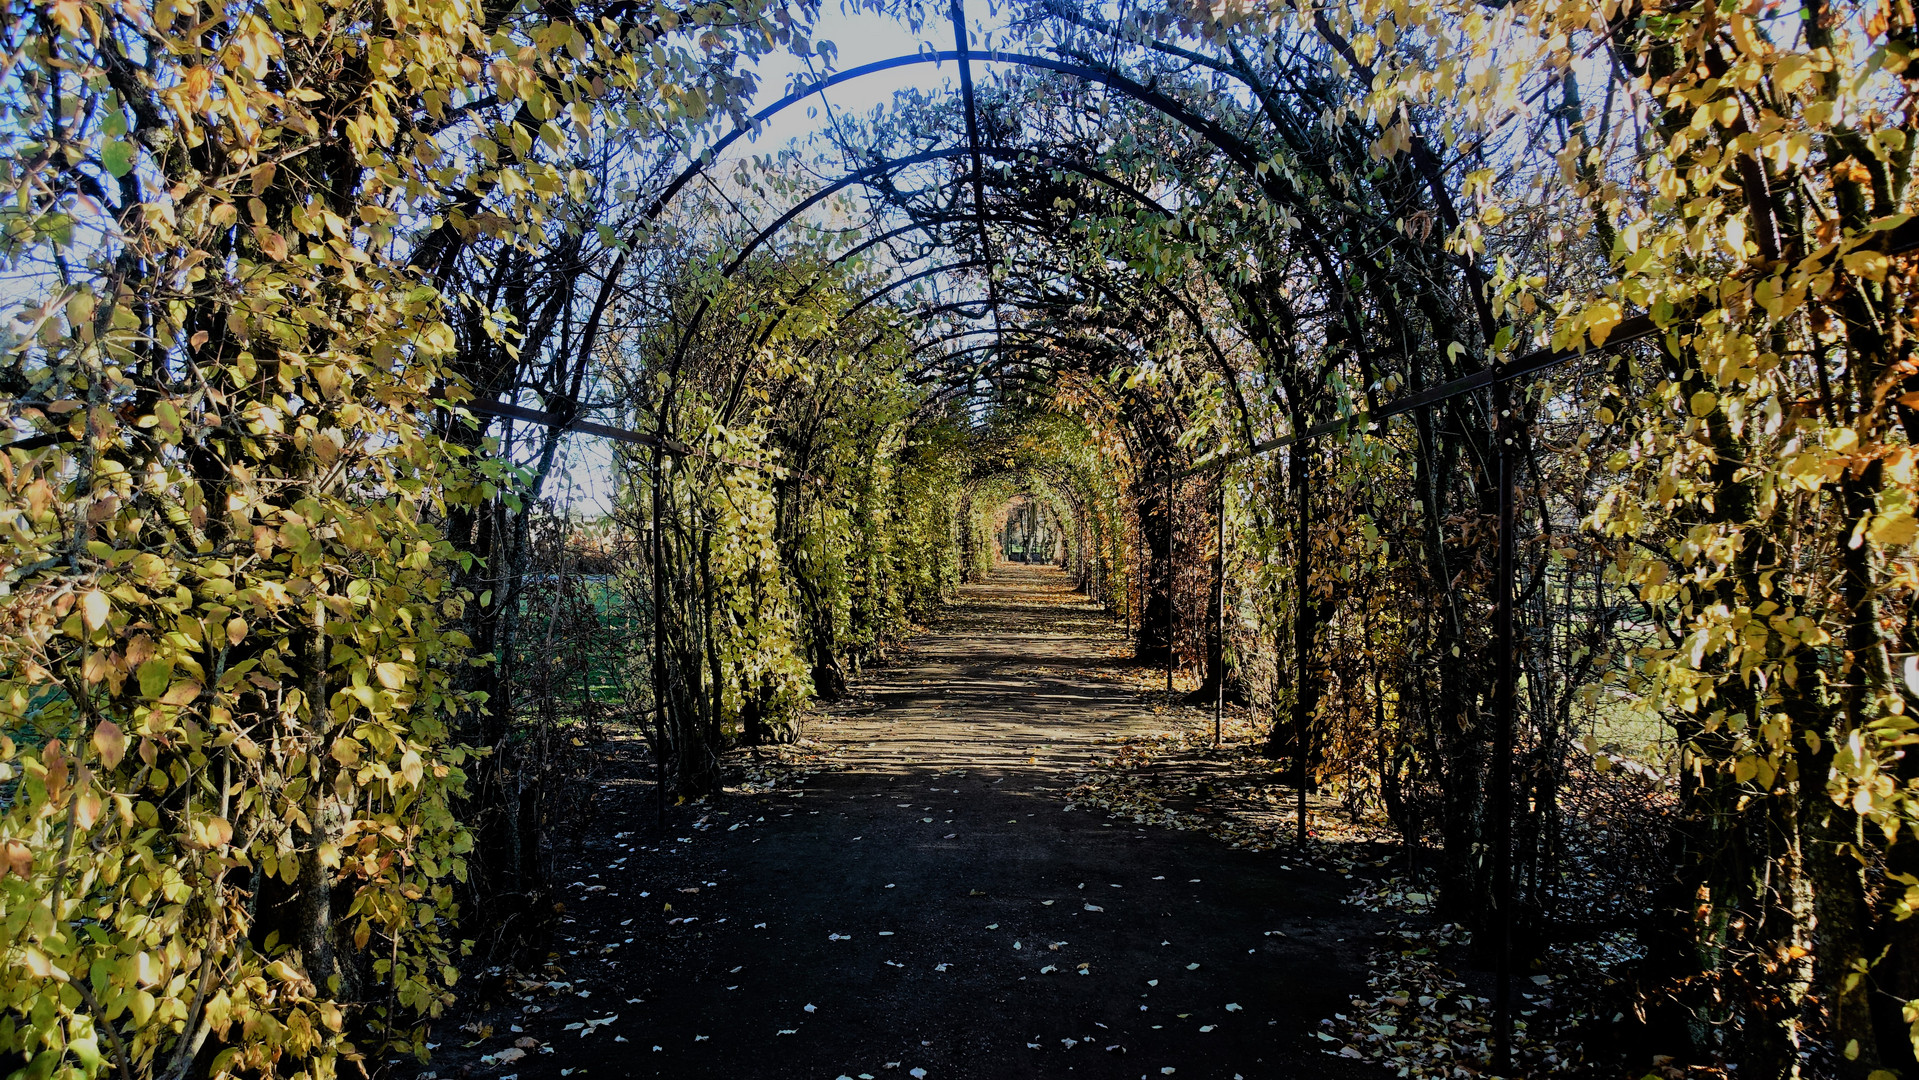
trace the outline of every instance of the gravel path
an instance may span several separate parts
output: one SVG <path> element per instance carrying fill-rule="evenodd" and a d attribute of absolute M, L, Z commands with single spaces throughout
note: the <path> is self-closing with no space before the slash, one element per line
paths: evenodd
<path fill-rule="evenodd" d="M 770 792 L 739 793 L 660 827 L 617 776 L 565 894 L 569 910 L 547 979 L 565 985 L 502 997 L 491 1034 L 469 1056 L 533 1039 L 524 1058 L 441 1068 L 441 1075 L 717 1078 L 1162 1078 L 1178 1080 L 1385 1076 L 1373 1067 L 1327 1054 L 1315 1030 L 1364 986 L 1363 954 L 1378 919 L 1339 902 L 1354 883 L 1328 871 L 1284 869 L 1284 854 L 1239 852 L 1199 834 L 1136 826 L 1067 804 L 1074 776 L 1117 735 L 1157 730 L 1154 713 L 1115 677 L 1127 650 L 1113 623 L 1052 568 L 1007 568 L 964 593 L 902 661 L 872 674 L 805 733 L 831 767 Z"/>

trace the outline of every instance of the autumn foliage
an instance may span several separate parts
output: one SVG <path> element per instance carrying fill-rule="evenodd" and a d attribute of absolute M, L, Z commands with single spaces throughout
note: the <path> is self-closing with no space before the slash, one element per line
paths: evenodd
<path fill-rule="evenodd" d="M 1629 927 L 1646 950 L 1617 980 L 1619 1026 L 1591 1031 L 1773 1078 L 1811 1067 L 1864 1080 L 1919 1074 L 1919 627 L 1919 356 L 1914 355 L 1919 26 L 1909 3 L 1389 2 L 1162 5 L 1119 13 L 1045 1 L 1006 16 L 1021 53 L 964 105 L 913 93 L 834 130 L 864 183 L 779 235 L 747 227 L 820 196 L 822 162 L 768 154 L 668 186 L 719 132 L 747 129 L 755 58 L 780 48 L 832 64 L 805 5 L 512 4 L 465 0 L 53 0 L 0 10 L 0 253 L 8 278 L 0 558 L 0 1051 L 28 1077 L 330 1076 L 425 1047 L 427 1026 L 454 1001 L 475 928 L 550 909 L 541 870 L 567 663 L 583 664 L 580 714 L 629 724 L 649 740 L 661 806 L 721 789 L 729 749 L 779 740 L 985 566 L 1010 501 L 1043 509 L 1074 579 L 1132 629 L 1140 660 L 1197 670 L 1203 692 L 1255 708 L 1290 776 L 1388 824 L 1434 878 L 1441 912 L 1537 954 L 1568 935 Z M 591 588 L 581 587 L 553 490 L 570 426 L 590 413 L 618 427 Z M 1498 529 L 1516 528 L 1516 645 L 1498 651 Z M 974 256 L 914 293 L 881 284 L 948 248 Z M 1624 819 L 1659 856 L 1622 855 L 1600 835 Z M 1498 761 L 1501 687 L 1515 687 L 1514 752 Z M 1586 857 L 1632 886 L 1608 897 L 1572 869 Z M 949 327 L 992 315 L 991 348 L 962 348 Z M 875 3 L 872 9 L 934 26 L 949 12 Z M 1507 889 L 1485 851 L 1510 849 L 1520 885 Z"/>

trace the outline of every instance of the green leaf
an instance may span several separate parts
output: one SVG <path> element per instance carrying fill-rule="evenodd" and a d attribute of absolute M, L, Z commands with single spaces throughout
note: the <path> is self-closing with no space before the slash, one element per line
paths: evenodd
<path fill-rule="evenodd" d="M 171 680 L 174 666 L 171 660 L 153 659 L 141 664 L 138 670 L 138 679 L 142 696 L 149 699 L 157 699 L 166 691 Z"/>
<path fill-rule="evenodd" d="M 133 144 L 124 140 L 115 140 L 104 144 L 101 149 L 101 160 L 103 168 L 116 179 L 126 176 L 133 168 L 136 158 L 136 152 Z"/>

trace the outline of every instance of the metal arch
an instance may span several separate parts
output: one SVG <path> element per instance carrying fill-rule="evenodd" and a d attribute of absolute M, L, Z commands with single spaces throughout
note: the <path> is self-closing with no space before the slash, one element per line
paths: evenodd
<path fill-rule="evenodd" d="M 942 273 L 991 266 L 987 260 L 976 258 L 953 263 L 941 264 L 895 280 L 882 288 L 867 295 L 842 314 L 839 319 L 848 318 L 899 288 Z"/>
<path fill-rule="evenodd" d="M 1057 332 L 1049 332 L 1030 327 L 1014 327 L 1016 331 L 1063 346 L 1064 351 L 1081 354 L 1090 358 L 1101 354 L 1097 342 Z M 964 379 L 951 379 L 922 404 L 937 403 L 972 384 L 987 365 L 976 365 L 971 375 Z M 1005 356 L 1007 343 L 1002 340 L 944 354 L 946 358 L 965 356 L 988 351 L 997 346 L 1001 354 Z M 909 359 L 939 343 L 976 333 L 992 332 L 984 328 L 977 328 L 922 344 L 909 355 Z M 1034 349 L 1035 342 L 1025 341 L 1015 343 L 1027 349 Z M 1109 346 L 1105 351 L 1118 354 L 1118 348 Z M 1037 355 L 1047 355 L 1042 351 L 1035 349 Z"/>
<path fill-rule="evenodd" d="M 764 345 L 792 308 L 827 280 L 831 270 L 855 258 L 878 245 L 911 233 L 930 231 L 927 222 L 913 222 L 869 239 L 842 253 L 834 258 L 802 288 L 786 299 L 779 311 L 767 324 L 757 341 L 756 345 Z M 932 257 L 930 252 L 909 261 Z"/>
<path fill-rule="evenodd" d="M 1281 171 L 1259 168 L 1263 164 L 1248 143 L 1217 123 L 1191 111 L 1170 96 L 1113 72 L 1045 57 L 993 51 L 983 55 L 983 60 L 1054 71 L 1098 83 L 1146 105 L 1202 136 L 1252 177 L 1254 183 L 1269 197 L 1288 205 L 1304 207 L 1298 197 L 1287 197 L 1289 186 L 1281 184 Z M 757 130 L 764 121 L 804 99 L 846 81 L 890 69 L 951 59 L 963 65 L 970 63 L 971 52 L 963 48 L 887 59 L 831 76 L 793 92 L 754 115 L 752 123 L 737 128 L 707 149 L 673 180 L 642 216 L 643 224 L 650 224 L 684 185 L 705 171 L 721 152 L 744 135 Z M 1309 239 L 1308 246 L 1330 272 L 1333 260 L 1321 245 Z M 983 149 L 976 146 L 968 152 L 977 156 Z M 1468 273 L 1476 272 L 1468 263 Z"/>
<path fill-rule="evenodd" d="M 1175 215 L 1148 195 L 1106 171 L 1081 163 L 1049 158 L 1036 151 L 1021 151 L 1016 148 L 985 148 L 980 152 L 995 156 L 1005 156 L 1017 161 L 1022 159 L 1021 155 L 1044 168 L 1055 168 L 1070 172 L 1104 185 L 1142 206 L 1152 209 L 1168 220 L 1175 220 Z M 838 265 L 879 244 L 917 230 L 928 230 L 928 222 L 914 222 L 873 238 L 834 258 L 830 265 Z M 769 326 L 768 333 L 784 317 L 786 310 L 810 293 L 824 278 L 823 274 L 791 298 Z M 990 252 L 985 252 L 987 259 L 991 258 Z M 959 156 L 956 147 L 953 156 Z"/>
<path fill-rule="evenodd" d="M 983 154 L 1013 161 L 1032 161 L 1043 167 L 1061 169 L 1105 185 L 1140 205 L 1151 209 L 1167 220 L 1174 220 L 1175 216 L 1151 197 L 1105 171 L 1076 162 L 1048 158 L 1036 152 L 1019 148 L 989 147 L 980 149 Z M 936 151 L 888 162 L 881 162 L 837 182 L 792 209 L 754 238 L 735 260 L 721 272 L 729 278 L 757 246 L 807 208 L 845 187 L 861 182 L 871 174 L 883 171 L 889 164 L 904 167 L 930 160 L 957 157 L 963 152 L 956 148 L 946 151 Z M 686 350 L 711 304 L 711 297 L 705 297 L 676 347 L 674 368 L 677 372 Z M 762 344 L 796 303 L 826 279 L 821 274 L 787 302 L 767 326 L 760 339 Z M 835 258 L 834 265 L 875 244 L 917 228 L 924 228 L 926 223 L 916 223 L 889 232 Z M 902 281 L 863 300 L 849 311 L 835 317 L 835 322 L 863 308 Z M 1200 323 L 1194 324 L 1211 345 L 1210 332 Z M 994 313 L 997 329 L 997 303 L 989 296 L 988 309 Z M 861 353 L 878 339 L 877 335 L 860 348 Z M 1242 426 L 1250 427 L 1246 417 L 1242 415 Z M 907 280 L 930 276 L 930 272 Z M 943 311 L 960 305 L 946 305 Z M 958 269 L 962 263 L 947 268 Z M 964 153 L 972 154 L 970 146 Z"/>
<path fill-rule="evenodd" d="M 1093 343 L 1067 332 L 1022 324 L 1006 328 L 1006 333 L 1015 333 L 1068 345 L 1080 351 L 1089 351 Z M 978 334 L 996 332 L 996 328 L 973 327 L 948 333 L 940 337 L 919 343 L 911 355 L 917 355 L 939 344 Z"/>
<path fill-rule="evenodd" d="M 1047 354 L 1036 341 L 1021 341 L 1007 342 L 1002 339 L 942 354 L 943 360 L 987 352 L 997 352 L 1003 360 L 1009 358 L 1009 347 L 1018 347 L 1043 357 Z M 1063 346 L 1062 351 L 1094 357 L 1100 352 L 1092 342 L 1077 340 L 1070 336 L 1056 333 L 1049 334 L 1027 327 L 1014 327 L 1014 331 L 1030 334 L 1037 338 Z M 972 384 L 989 365 L 984 363 L 975 366 L 965 379 L 949 378 L 946 384 L 928 398 L 928 403 L 938 401 Z M 934 343 L 928 345 L 914 351 L 909 357 L 916 356 Z M 972 332 L 993 332 L 981 330 Z M 1108 350 L 1117 353 L 1118 349 Z"/>
<path fill-rule="evenodd" d="M 977 314 L 970 314 L 969 310 L 984 301 L 957 301 L 921 308 L 905 313 L 899 318 L 887 323 L 854 351 L 854 355 L 861 355 L 887 333 L 897 330 L 914 319 L 925 319 L 951 312 L 969 313 L 969 317 L 974 319 L 983 318 L 987 312 L 982 310 Z"/>
<path fill-rule="evenodd" d="M 929 347 L 960 338 L 977 334 L 995 332 L 994 328 L 974 327 L 968 329 L 956 331 L 922 343 L 923 347 Z M 1037 327 L 1020 324 L 1008 328 L 1008 332 L 1029 334 L 1059 340 L 1068 340 L 1067 335 L 1054 331 L 1044 331 Z"/>
<path fill-rule="evenodd" d="M 1281 171 L 1261 168 L 1263 164 L 1246 140 L 1232 134 L 1221 125 L 1194 112 L 1166 94 L 1113 72 L 1047 57 L 993 51 L 983 55 L 983 60 L 1058 72 L 1095 82 L 1152 108 L 1202 136 L 1248 174 L 1259 189 L 1277 202 L 1305 208 L 1288 185 L 1281 184 Z M 883 70 L 952 59 L 961 64 L 963 83 L 970 83 L 970 53 L 962 36 L 959 49 L 891 58 L 832 76 L 793 92 L 755 115 L 752 125 L 739 127 L 708 149 L 672 181 L 642 217 L 649 224 L 683 186 L 706 169 L 721 151 L 780 111 L 834 85 Z M 1307 243 L 1331 278 L 1334 261 L 1323 246 L 1309 238 Z M 979 155 L 988 151 L 978 146 L 976 126 L 968 153 L 975 159 L 975 185 L 980 181 Z M 1235 382 L 1232 387 L 1249 442 L 1253 433 Z M 975 124 L 970 96 L 968 102 L 968 124 Z M 684 340 L 676 356 L 675 370 L 687 344 Z M 982 205 L 980 225 L 984 244 L 985 220 Z M 996 298 L 989 296 L 989 305 L 997 312 Z M 952 7 L 958 24 L 958 0 Z M 774 229 L 784 225 L 790 216 L 775 224 Z M 1477 273 L 1472 265 L 1466 265 L 1469 274 Z M 1229 368 L 1224 376 L 1233 383 Z M 756 236 L 754 246 L 764 239 Z M 696 320 L 704 313 L 705 302 Z M 741 253 L 742 260 L 751 247 Z"/>
<path fill-rule="evenodd" d="M 1215 122 L 1198 115 L 1164 93 L 1115 73 L 1067 61 L 1027 54 L 993 51 L 979 55 L 950 49 L 878 61 L 828 77 L 793 92 L 753 115 L 749 124 L 742 125 L 707 148 L 665 188 L 641 217 L 649 225 L 685 185 L 705 171 L 718 155 L 743 136 L 758 131 L 765 121 L 806 98 L 842 83 L 889 69 L 950 60 L 962 62 L 975 56 L 982 61 L 1049 70 L 1096 82 L 1146 105 L 1199 134 L 1247 172 L 1264 191 L 1271 183 L 1272 171 L 1261 172 L 1258 159 L 1244 139 L 1239 138 Z"/>
<path fill-rule="evenodd" d="M 993 256 L 984 195 L 984 174 L 968 32 L 965 21 L 963 0 L 950 0 L 950 17 L 955 33 L 956 50 L 959 54 L 958 68 L 966 117 L 966 128 L 971 156 L 971 185 L 973 190 L 976 221 L 982 257 L 991 261 Z M 987 282 L 988 299 L 996 329 L 1001 323 L 999 304 L 996 286 L 989 274 Z"/>
<path fill-rule="evenodd" d="M 1255 183 L 1270 196 L 1281 195 L 1275 171 L 1260 172 L 1258 160 L 1248 143 L 1217 123 L 1195 113 L 1164 93 L 1118 74 L 1066 61 L 1026 54 L 991 52 L 979 56 L 984 61 L 1053 71 L 1094 82 L 1147 105 L 1200 135 L 1253 177 Z M 685 185 L 707 170 L 716 157 L 740 138 L 758 131 L 765 121 L 806 98 L 847 81 L 888 70 L 920 64 L 970 60 L 970 52 L 943 50 L 878 61 L 827 77 L 791 93 L 753 115 L 751 123 L 739 127 L 706 149 L 667 185 L 642 215 L 642 228 L 651 224 Z M 1515 377 L 1521 372 L 1508 373 L 1505 368 L 1491 368 L 1429 392 L 1423 398 L 1443 389 L 1457 394 Z M 804 209 L 849 184 L 842 182 L 787 214 L 775 227 L 782 227 Z M 1295 436 L 1253 444 L 1243 457 L 1291 444 Z M 1433 402 L 1408 400 L 1386 407 L 1378 418 Z M 901 167 L 916 160 L 932 160 L 969 150 L 918 155 L 892 163 Z M 1332 430 L 1348 420 L 1341 419 L 1303 433 L 1305 438 Z M 740 264 L 767 234 L 762 234 L 735 259 Z M 674 359 L 676 372 L 689 340 L 683 339 Z M 1297 205 L 1297 198 L 1282 198 L 1278 201 Z M 709 302 L 704 300 L 696 324 Z M 1476 386 L 1458 385 L 1477 380 Z M 1225 457 L 1211 464 L 1224 464 Z"/>
<path fill-rule="evenodd" d="M 832 322 L 836 324 L 898 289 L 937 274 L 988 265 L 982 260 L 975 259 L 954 263 L 937 265 L 906 277 L 893 280 L 881 288 L 867 295 L 846 311 L 835 316 Z M 727 398 L 727 403 L 721 415 L 730 417 L 742 394 L 753 363 L 750 355 L 742 365 Z M 862 355 L 899 323 L 893 323 L 869 339 L 854 352 L 855 356 Z M 830 339 L 822 334 L 806 354 L 809 358 Z M 690 333 L 682 338 L 676 360 L 691 343 Z M 704 300 L 699 311 L 703 313 L 708 307 Z"/>
<path fill-rule="evenodd" d="M 836 315 L 832 321 L 837 324 L 893 290 L 909 283 L 946 271 L 992 265 L 988 260 L 971 260 L 964 262 L 935 267 L 893 282 L 863 299 L 847 311 Z M 1070 162 L 1051 162 L 1041 159 L 1041 164 L 1068 170 L 1109 185 L 1116 190 L 1153 209 L 1169 219 L 1172 215 L 1152 199 L 1100 170 Z M 693 336 L 711 303 L 711 296 L 703 299 L 685 333 L 676 349 L 674 367 L 677 372 Z M 831 189 L 820 192 L 809 199 L 807 203 L 795 208 L 756 237 L 752 246 L 756 246 L 809 204 L 814 204 L 833 193 Z M 728 398 L 727 408 L 729 412 L 743 390 L 746 375 L 750 369 L 750 365 L 743 367 Z M 1038 156 L 1027 151 L 1019 150 L 1008 152 L 1006 148 L 988 148 L 985 152 L 996 157 L 1006 153 L 1015 161 Z M 761 337 L 762 343 L 797 300 L 796 296 L 775 317 Z M 729 275 L 736 270 L 745 256 L 750 253 L 750 246 L 734 263 L 722 272 Z M 883 330 L 864 343 L 857 352 L 863 353 L 887 331 Z M 823 276 L 817 278 L 802 291 L 802 296 L 824 280 Z M 1194 324 L 1203 336 L 1207 336 L 1210 344 L 1210 331 L 1201 323 Z M 847 177 L 835 186 L 841 188 L 857 182 L 853 177 Z M 951 157 L 959 155 L 958 150 L 939 152 L 937 156 Z M 904 227 L 886 234 L 890 237 L 901 234 L 909 229 Z M 1240 419 L 1250 434 L 1250 424 L 1243 414 Z M 887 163 L 879 163 L 861 173 L 871 172 Z M 889 325 L 888 330 L 899 325 L 897 321 Z M 908 164 L 916 164 L 921 162 L 901 160 Z M 822 338 L 815 349 L 826 340 Z M 945 305 L 949 308 L 964 305 Z"/>
<path fill-rule="evenodd" d="M 760 246 L 803 213 L 839 192 L 895 170 L 939 160 L 948 160 L 973 154 L 972 148 L 945 148 L 881 161 L 834 181 L 792 207 L 750 239 L 721 271 L 722 279 L 730 279 Z M 1010 147 L 979 147 L 978 154 L 1010 161 L 1033 160 L 1043 165 L 1073 172 L 1109 186 L 1170 219 L 1174 216 L 1150 197 L 1101 170 L 1074 162 L 1049 160 L 1037 151 Z M 672 371 L 677 372 L 696 333 L 712 303 L 712 296 L 702 299 L 675 349 Z"/>
<path fill-rule="evenodd" d="M 1252 428 L 1250 410 L 1239 387 L 1236 374 L 1213 332 L 1190 301 L 1167 284 L 1149 277 L 1145 280 L 1155 290 L 1164 295 L 1193 328 L 1197 335 L 1205 344 L 1230 392 L 1247 446 L 1257 445 L 1258 439 Z M 1084 283 L 1097 292 L 1103 292 L 1123 303 L 1122 291 L 1129 287 L 1143 296 L 1147 293 L 1130 279 L 1119 275 L 1099 278 L 1091 277 L 1083 271 L 1074 270 L 1068 276 Z"/>
<path fill-rule="evenodd" d="M 1195 113 L 1160 91 L 1113 72 L 1046 57 L 993 51 L 979 57 L 985 61 L 1054 71 L 1094 82 L 1147 105 L 1200 135 L 1253 177 L 1255 183 L 1270 196 L 1277 194 L 1277 171 L 1267 170 L 1263 176 L 1249 144 L 1217 123 Z M 971 54 L 957 50 L 943 50 L 885 59 L 827 77 L 792 92 L 753 115 L 749 124 L 741 125 L 709 147 L 672 180 L 642 214 L 641 229 L 651 225 L 679 191 L 692 180 L 705 172 L 717 157 L 740 138 L 758 131 L 766 120 L 809 97 L 839 84 L 886 70 L 948 60 L 968 61 Z M 1247 453 L 1259 453 L 1290 443 L 1293 437 L 1256 444 Z M 1489 383 L 1511 377 L 1491 368 L 1479 374 Z M 684 340 L 676 354 L 675 371 L 687 345 Z M 618 261 L 622 265 L 630 252 L 622 251 Z M 1298 199 L 1280 199 L 1289 204 L 1298 204 Z"/>
<path fill-rule="evenodd" d="M 850 174 L 821 189 L 791 208 L 749 240 L 721 271 L 722 279 L 730 279 L 758 247 L 804 212 L 842 190 L 863 183 L 893 170 L 960 155 L 966 151 L 946 149 L 925 152 L 901 158 L 882 161 Z M 671 370 L 677 375 L 693 337 L 712 304 L 713 298 L 710 293 L 702 298 L 677 345 Z"/>
<path fill-rule="evenodd" d="M 1058 344 L 1064 347 L 1064 351 L 1081 353 L 1092 357 L 1099 352 L 1092 342 L 1080 340 L 1069 334 L 1021 325 L 1005 328 L 1005 333 L 1016 334 Z M 987 328 L 981 327 L 956 332 L 922 344 L 907 356 L 909 360 L 940 344 L 977 334 L 1000 333 L 1000 328 Z M 974 346 L 940 354 L 941 359 L 973 354 L 990 345 L 1006 346 L 1004 341 L 997 341 L 983 346 Z M 1119 350 L 1115 348 L 1108 351 L 1118 354 Z M 1033 342 L 1021 342 L 1029 346 Z"/>
<path fill-rule="evenodd" d="M 1152 285 L 1171 300 L 1174 306 L 1188 321 L 1206 345 L 1220 370 L 1221 375 L 1231 392 L 1244 438 L 1248 447 L 1260 445 L 1252 428 L 1250 411 L 1238 386 L 1236 375 L 1211 330 L 1188 300 L 1163 283 L 1151 280 Z M 1085 283 L 1095 290 L 1112 294 L 1116 300 L 1124 300 L 1117 293 L 1127 283 L 1125 278 L 1115 277 L 1110 281 L 1094 279 L 1079 271 L 1072 271 L 1069 276 Z"/>

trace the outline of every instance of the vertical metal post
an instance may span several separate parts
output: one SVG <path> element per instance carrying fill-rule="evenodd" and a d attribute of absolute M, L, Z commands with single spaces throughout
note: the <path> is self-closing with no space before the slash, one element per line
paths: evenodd
<path fill-rule="evenodd" d="M 1169 467 L 1166 480 L 1163 507 L 1166 523 L 1168 554 L 1165 566 L 1167 600 L 1165 622 L 1166 669 L 1165 673 L 1166 691 L 1170 696 L 1174 689 L 1174 648 L 1175 610 L 1173 590 L 1174 562 L 1172 556 L 1174 524 L 1173 509 L 1173 496 L 1174 486 L 1172 473 Z"/>
<path fill-rule="evenodd" d="M 1307 810 L 1309 708 L 1305 697 L 1310 659 L 1305 639 L 1307 593 L 1310 585 L 1310 494 L 1305 459 L 1309 451 L 1309 443 L 1295 443 L 1290 455 L 1291 476 L 1296 498 L 1295 627 L 1295 695 L 1294 708 L 1298 843 L 1303 849 L 1308 839 Z"/>
<path fill-rule="evenodd" d="M 1221 466 L 1216 497 L 1216 548 L 1214 564 L 1214 588 L 1215 616 L 1214 635 L 1210 659 L 1216 684 L 1214 719 L 1213 746 L 1218 749 L 1222 741 L 1223 709 L 1225 690 L 1224 654 L 1225 649 L 1224 566 L 1225 532 L 1225 499 L 1226 469 Z"/>
<path fill-rule="evenodd" d="M 1510 1068 L 1512 1027 L 1511 976 L 1511 944 L 1513 893 L 1512 852 L 1512 761 L 1516 715 L 1516 656 L 1513 601 L 1515 569 L 1514 468 L 1521 422 L 1508 383 L 1500 382 L 1494 388 L 1494 461 L 1498 523 L 1494 591 L 1495 613 L 1495 680 L 1493 690 L 1494 748 L 1489 789 L 1494 865 L 1496 976 L 1492 1072 L 1503 1075 Z"/>
<path fill-rule="evenodd" d="M 1128 600 L 1128 635 L 1139 634 L 1132 639 L 1137 643 L 1143 635 L 1143 622 L 1140 613 L 1146 594 L 1143 579 L 1146 565 L 1143 552 L 1144 518 L 1144 496 L 1135 499 L 1134 504 L 1136 515 L 1134 541 L 1134 562 L 1127 576 Z"/>
<path fill-rule="evenodd" d="M 1005 348 L 998 298 L 997 282 L 991 270 L 995 259 L 987 224 L 984 197 L 981 140 L 970 55 L 970 39 L 962 0 L 951 0 L 948 14 L 954 29 L 959 73 L 964 104 L 971 162 L 971 183 L 973 190 L 981 259 L 985 263 L 989 306 L 994 319 L 996 358 L 1003 362 L 995 364 L 993 381 L 997 392 L 1003 395 L 1004 389 L 1001 380 Z"/>
<path fill-rule="evenodd" d="M 657 822 L 663 825 L 665 820 L 666 794 L 669 788 L 667 758 L 671 745 L 671 704 L 664 639 L 665 616 L 664 612 L 665 590 L 663 578 L 663 517 L 661 503 L 664 496 L 663 454 L 657 445 L 653 450 L 651 464 L 651 504 L 650 571 L 652 591 L 651 630 L 653 650 L 653 683 L 657 730 L 655 749 Z"/>

